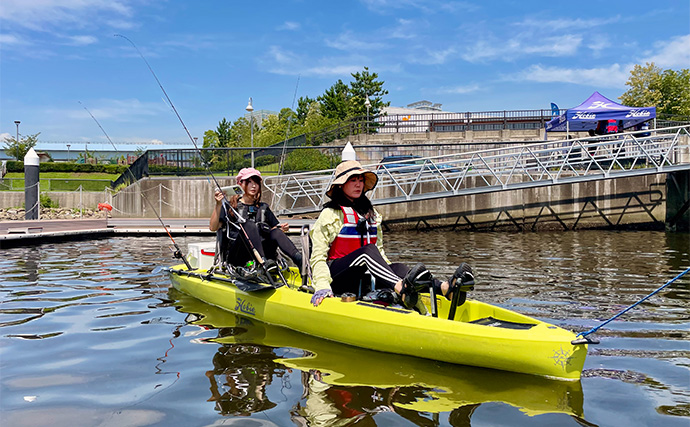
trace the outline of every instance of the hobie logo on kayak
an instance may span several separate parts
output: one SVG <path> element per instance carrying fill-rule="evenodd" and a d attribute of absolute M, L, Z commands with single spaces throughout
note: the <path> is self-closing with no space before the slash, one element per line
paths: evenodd
<path fill-rule="evenodd" d="M 587 120 L 591 120 L 596 119 L 596 115 L 595 113 L 591 113 L 577 112 L 573 117 L 573 119 Z"/>
<path fill-rule="evenodd" d="M 628 118 L 633 117 L 649 117 L 652 113 L 648 110 L 632 110 L 624 117 Z"/>
<path fill-rule="evenodd" d="M 246 314 L 255 315 L 255 309 L 252 304 L 248 301 L 238 297 L 237 296 L 235 310 Z"/>

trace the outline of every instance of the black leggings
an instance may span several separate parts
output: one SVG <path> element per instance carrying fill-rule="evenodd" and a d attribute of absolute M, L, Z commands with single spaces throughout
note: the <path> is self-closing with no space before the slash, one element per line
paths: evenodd
<path fill-rule="evenodd" d="M 404 277 L 410 269 L 406 265 L 401 263 L 387 264 L 375 244 L 368 244 L 341 258 L 333 260 L 329 266 L 332 279 L 331 290 L 337 295 L 349 292 L 354 293 L 360 296 L 371 290 L 371 283 L 365 279 L 368 272 L 375 278 L 376 287 L 393 289 L 396 283 Z"/>
<path fill-rule="evenodd" d="M 410 267 L 403 263 L 397 263 L 387 264 L 375 244 L 368 244 L 341 258 L 333 260 L 329 266 L 332 279 L 331 288 L 335 295 L 351 292 L 361 297 L 371 290 L 371 283 L 368 279 L 367 272 L 375 278 L 376 289 L 387 288 L 393 289 L 396 283 L 410 272 Z M 442 294 L 440 281 L 434 278 L 433 286 L 437 295 Z"/>
<path fill-rule="evenodd" d="M 267 233 L 261 233 L 256 223 L 252 221 L 246 221 L 243 226 L 254 247 L 262 258 L 267 259 L 277 259 L 277 249 L 279 248 L 296 263 L 297 257 L 301 254 L 294 244 L 285 234 L 280 228 L 273 228 Z M 244 233 L 240 230 L 237 239 L 230 246 L 227 253 L 226 262 L 236 266 L 243 266 L 250 260 L 256 261 L 252 253 Z"/>

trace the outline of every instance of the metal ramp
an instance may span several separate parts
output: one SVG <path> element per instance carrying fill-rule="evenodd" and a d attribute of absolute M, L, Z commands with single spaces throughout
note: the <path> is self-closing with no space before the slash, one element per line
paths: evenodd
<path fill-rule="evenodd" d="M 374 205 L 378 205 L 501 191 L 670 172 L 690 169 L 690 125 L 651 130 L 651 136 L 640 136 L 640 132 L 635 132 L 570 140 L 548 141 L 466 153 L 417 159 L 415 163 L 404 167 L 382 164 L 363 165 L 377 173 L 379 180 L 377 186 L 369 195 Z M 264 182 L 271 195 L 274 211 L 284 215 L 317 212 L 327 200 L 325 193 L 333 178 L 334 170 L 265 177 Z"/>

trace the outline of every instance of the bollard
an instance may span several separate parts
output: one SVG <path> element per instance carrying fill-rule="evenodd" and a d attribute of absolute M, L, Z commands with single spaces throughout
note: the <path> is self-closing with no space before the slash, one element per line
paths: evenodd
<path fill-rule="evenodd" d="M 351 143 L 348 141 L 345 147 L 342 152 L 341 156 L 343 161 L 350 160 L 356 160 L 356 154 L 354 149 Z"/>
<path fill-rule="evenodd" d="M 30 148 L 24 158 L 25 186 L 25 220 L 38 220 L 39 188 L 39 158 L 34 149 Z"/>

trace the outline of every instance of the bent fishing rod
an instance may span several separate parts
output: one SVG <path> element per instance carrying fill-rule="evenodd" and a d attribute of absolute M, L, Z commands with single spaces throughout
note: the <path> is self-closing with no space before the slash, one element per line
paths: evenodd
<path fill-rule="evenodd" d="M 176 250 L 174 251 L 173 256 L 182 260 L 190 272 L 193 269 L 187 259 L 184 257 L 180 248 L 175 241 L 167 227 L 151 202 L 146 195 L 144 191 L 141 191 L 141 194 L 153 211 L 167 234 Z M 79 100 L 78 102 L 87 112 L 91 116 L 103 133 L 113 147 L 115 151 L 119 153 L 118 149 L 104 129 L 92 113 Z M 130 175 L 133 181 L 131 182 L 137 182 L 136 178 L 129 167 L 126 170 Z"/>
<path fill-rule="evenodd" d="M 257 261 L 266 274 L 268 279 L 275 288 L 276 285 L 266 268 L 264 260 L 254 246 L 242 224 L 244 222 L 237 211 L 230 204 L 226 196 L 216 178 L 213 174 L 198 146 L 180 115 L 156 74 L 142 53 L 135 44 L 135 43 L 125 36 L 120 34 L 115 34 L 114 36 L 123 38 L 129 42 L 135 49 L 144 62 L 156 81 L 164 96 L 170 106 L 181 124 L 200 158 L 208 174 L 218 190 L 223 194 L 223 198 L 232 211 L 235 216 L 238 220 L 238 225 L 244 236 L 250 250 Z"/>
<path fill-rule="evenodd" d="M 580 344 L 599 344 L 598 340 L 594 338 L 590 338 L 589 335 L 594 333 L 607 324 L 618 318 L 627 312 L 658 293 L 685 275 L 690 272 L 690 267 L 685 270 L 669 281 L 633 304 L 622 310 L 615 315 L 598 325 L 585 332 L 577 333 L 576 339 L 571 342 L 573 345 Z"/>

